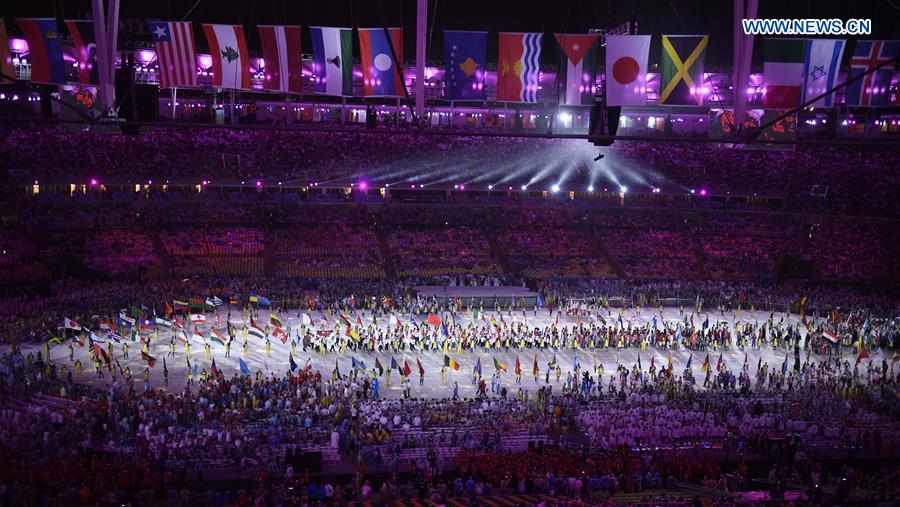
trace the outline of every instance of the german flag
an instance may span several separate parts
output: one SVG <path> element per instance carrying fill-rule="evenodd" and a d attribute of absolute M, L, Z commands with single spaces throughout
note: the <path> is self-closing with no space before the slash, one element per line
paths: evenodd
<path fill-rule="evenodd" d="M 707 354 L 705 359 L 701 367 L 701 371 L 704 372 L 708 372 L 710 368 L 709 355 Z"/>
<path fill-rule="evenodd" d="M 447 355 L 444 355 L 444 366 L 448 367 L 454 370 L 454 371 L 458 371 L 460 368 L 460 364 L 451 358 Z"/>

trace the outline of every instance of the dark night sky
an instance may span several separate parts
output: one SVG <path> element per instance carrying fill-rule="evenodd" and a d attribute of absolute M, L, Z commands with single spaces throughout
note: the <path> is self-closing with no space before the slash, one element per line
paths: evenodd
<path fill-rule="evenodd" d="M 541 31 L 545 32 L 543 58 L 544 63 L 554 63 L 556 58 L 551 32 L 585 32 L 589 29 L 616 26 L 626 21 L 630 12 L 634 9 L 641 34 L 654 34 L 651 63 L 659 62 L 659 34 L 709 34 L 711 38 L 707 56 L 708 68 L 730 66 L 732 41 L 731 28 L 732 2 L 727 0 L 559 0 L 548 2 L 501 0 L 429 0 L 429 27 L 436 18 L 428 52 L 428 60 L 443 60 L 442 29 L 463 29 L 497 31 Z M 188 18 L 196 22 L 243 23 L 248 29 L 248 43 L 252 51 L 259 47 L 255 24 L 290 24 L 357 27 L 375 27 L 383 25 L 377 0 L 201 0 Z M 873 18 L 873 38 L 900 38 L 900 13 L 890 2 L 900 6 L 900 0 L 842 0 L 825 2 L 818 0 L 760 0 L 759 18 Z M 30 17 L 87 18 L 90 12 L 90 0 L 34 0 L 27 2 L 6 2 L 3 13 L 12 34 L 19 33 L 11 18 Z M 195 2 L 176 0 L 122 0 L 122 18 L 181 19 Z M 404 52 L 406 60 L 414 57 L 415 0 L 381 0 L 387 25 L 404 27 Z M 490 36 L 487 60 L 495 61 L 496 36 Z M 761 49 L 758 43 L 753 62 L 761 62 Z M 304 30 L 304 47 L 309 49 L 308 32 Z"/>

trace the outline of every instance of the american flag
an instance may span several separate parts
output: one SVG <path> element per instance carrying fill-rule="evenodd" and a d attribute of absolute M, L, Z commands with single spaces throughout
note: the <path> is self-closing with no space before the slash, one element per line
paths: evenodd
<path fill-rule="evenodd" d="M 155 42 L 160 75 L 160 88 L 185 87 L 197 87 L 197 64 L 192 26 L 191 22 L 149 22 L 148 26 L 153 40 Z"/>

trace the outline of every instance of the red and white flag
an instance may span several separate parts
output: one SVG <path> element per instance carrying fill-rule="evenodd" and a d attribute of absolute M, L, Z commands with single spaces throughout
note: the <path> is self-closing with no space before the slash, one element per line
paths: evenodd
<path fill-rule="evenodd" d="M 83 328 L 80 324 L 73 320 L 65 317 L 64 322 L 64 328 L 78 331 L 76 330 L 80 330 Z"/>
<path fill-rule="evenodd" d="M 194 328 L 193 332 L 193 336 L 198 339 L 203 340 L 204 338 L 203 334 L 202 333 L 198 328 Z"/>
<path fill-rule="evenodd" d="M 829 341 L 833 344 L 836 344 L 840 342 L 840 340 L 838 336 L 832 331 L 828 329 L 823 329 L 823 337 Z"/>
<path fill-rule="evenodd" d="M 209 45 L 212 58 L 212 68 L 213 86 L 230 89 L 251 89 L 249 53 L 242 25 L 230 25 L 204 24 L 203 28 Z"/>
<path fill-rule="evenodd" d="M 651 37 L 650 35 L 607 35 L 606 40 L 606 101 L 608 106 L 625 106 L 646 105 L 646 78 Z"/>
<path fill-rule="evenodd" d="M 277 325 L 271 335 L 280 340 L 284 344 L 288 341 L 288 337 L 287 333 L 280 327 L 278 326 Z"/>
<path fill-rule="evenodd" d="M 160 88 L 187 87 L 197 87 L 197 63 L 193 30 L 191 22 L 147 22 L 152 39 L 155 43 L 160 77 Z"/>
<path fill-rule="evenodd" d="M 264 89 L 285 92 L 302 93 L 301 26 L 259 25 L 259 33 L 262 45 L 264 60 Z"/>

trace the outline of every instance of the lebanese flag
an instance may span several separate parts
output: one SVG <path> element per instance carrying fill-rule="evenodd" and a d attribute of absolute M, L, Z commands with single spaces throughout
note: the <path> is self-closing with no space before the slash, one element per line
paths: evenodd
<path fill-rule="evenodd" d="M 637 106 L 646 104 L 646 79 L 651 39 L 651 35 L 607 35 L 606 40 L 606 105 L 611 106 Z"/>
<path fill-rule="evenodd" d="M 766 84 L 763 96 L 763 108 L 787 109 L 799 106 L 803 87 L 807 39 L 765 39 L 764 44 L 764 79 Z"/>
<path fill-rule="evenodd" d="M 231 89 L 251 89 L 249 55 L 242 25 L 230 25 L 204 24 L 203 27 L 209 44 L 212 57 L 213 81 L 213 86 Z"/>
<path fill-rule="evenodd" d="M 301 33 L 300 26 L 260 25 L 259 30 L 265 64 L 263 85 L 265 89 L 285 92 L 302 93 Z"/>
<path fill-rule="evenodd" d="M 543 33 L 506 33 L 500 32 L 499 37 L 497 79 L 497 100 L 515 102 L 537 102 L 537 94 L 539 83 L 540 61 L 542 38 Z"/>
<path fill-rule="evenodd" d="M 560 87 L 559 100 L 560 105 L 590 105 L 594 103 L 594 87 L 599 49 L 598 36 L 589 34 L 554 34 L 560 48 L 560 63 L 565 57 L 566 63 L 565 71 L 560 70 L 557 76 L 558 86 Z"/>
<path fill-rule="evenodd" d="M 828 329 L 823 329 L 823 337 L 829 341 L 833 344 L 838 344 L 840 341 L 839 337 L 832 331 Z"/>

